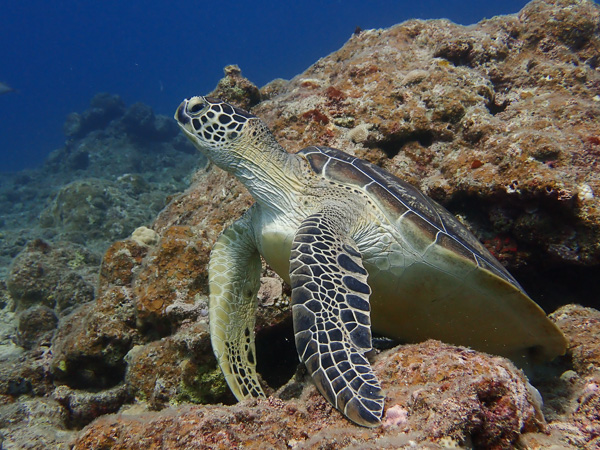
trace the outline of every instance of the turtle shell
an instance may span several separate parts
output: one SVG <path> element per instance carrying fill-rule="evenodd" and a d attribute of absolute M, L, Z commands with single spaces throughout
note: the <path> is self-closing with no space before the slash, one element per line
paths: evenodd
<path fill-rule="evenodd" d="M 410 244 L 417 254 L 436 253 L 437 257 L 429 260 L 421 256 L 422 267 L 428 266 L 436 269 L 416 269 L 416 264 L 403 274 L 402 280 L 390 281 L 389 273 L 383 276 L 384 293 L 374 300 L 383 303 L 384 332 L 398 326 L 394 321 L 402 321 L 402 327 L 411 330 L 393 337 L 413 341 L 431 337 L 515 358 L 513 354 L 528 349 L 537 352 L 531 359 L 549 360 L 565 351 L 566 343 L 563 335 L 547 318 L 542 309 L 530 299 L 514 278 L 496 259 L 451 213 L 410 184 L 366 161 L 332 148 L 311 146 L 299 152 L 309 163 L 314 172 L 328 180 L 355 187 L 366 193 L 387 219 Z M 374 328 L 378 320 L 372 300 L 372 315 Z M 445 294 L 445 286 L 454 285 L 454 294 Z M 429 283 L 424 286 L 412 278 L 427 278 Z M 470 319 L 459 318 L 460 311 L 469 311 Z M 377 277 L 370 274 L 369 283 L 377 283 Z M 416 325 L 405 318 L 413 314 Z M 395 304 L 391 298 L 401 298 L 402 302 Z M 461 278 L 462 287 L 452 279 Z M 453 323 L 454 329 L 449 325 L 444 328 L 444 322 Z M 464 272 L 450 274 L 455 269 Z M 430 300 L 425 291 L 432 292 Z M 401 305 L 413 301 L 409 307 Z"/>
<path fill-rule="evenodd" d="M 375 201 L 391 223 L 397 223 L 400 218 L 407 219 L 414 223 L 426 238 L 429 244 L 435 241 L 463 258 L 472 259 L 475 264 L 486 269 L 522 290 L 520 286 L 512 276 L 478 240 L 450 213 L 443 207 L 410 184 L 394 176 L 377 166 L 333 148 L 311 146 L 300 151 L 308 160 L 313 170 L 327 179 L 348 185 L 353 185 L 362 189 Z"/>

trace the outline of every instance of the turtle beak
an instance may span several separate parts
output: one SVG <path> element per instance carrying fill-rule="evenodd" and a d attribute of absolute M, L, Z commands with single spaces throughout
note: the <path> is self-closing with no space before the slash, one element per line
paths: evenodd
<path fill-rule="evenodd" d="M 186 113 L 189 100 L 185 99 L 179 106 L 176 111 L 174 118 L 177 120 L 180 125 L 185 125 L 189 123 L 191 119 L 187 113 Z"/>

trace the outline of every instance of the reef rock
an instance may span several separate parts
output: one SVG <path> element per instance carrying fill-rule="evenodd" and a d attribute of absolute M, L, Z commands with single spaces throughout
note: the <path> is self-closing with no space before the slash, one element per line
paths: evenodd
<path fill-rule="evenodd" d="M 122 404 L 130 398 L 128 390 L 124 383 L 114 387 L 96 392 L 71 389 L 65 385 L 58 386 L 52 393 L 52 398 L 64 407 L 65 421 L 70 428 L 82 427 L 86 425 L 94 419 L 104 414 L 109 414 L 118 411 Z"/>
<path fill-rule="evenodd" d="M 137 195 L 132 195 L 117 183 L 100 179 L 81 179 L 68 184 L 61 188 L 56 196 L 50 204 L 42 213 L 40 217 L 41 226 L 57 228 L 64 239 L 93 247 L 94 242 L 101 242 L 102 244 L 124 238 L 139 226 L 147 224 L 152 220 L 153 210 L 158 209 L 158 205 L 150 206 Z M 145 208 L 137 206 L 138 201 L 143 201 Z"/>
<path fill-rule="evenodd" d="M 251 111 L 266 121 L 284 147 L 293 152 L 315 144 L 339 148 L 377 164 L 412 183 L 459 215 L 503 262 L 518 272 L 525 287 L 553 286 L 543 292 L 550 299 L 558 282 L 577 290 L 583 276 L 564 271 L 564 267 L 600 267 L 600 109 L 599 34 L 600 8 L 592 1 L 558 0 L 535 0 L 516 15 L 496 17 L 465 28 L 444 20 L 412 20 L 383 30 L 366 30 L 352 36 L 341 49 L 327 56 L 282 87 L 278 80 L 278 94 L 258 104 Z M 531 267 L 550 281 L 534 280 Z M 600 292 L 600 286 L 592 281 L 595 292 Z"/>
<path fill-rule="evenodd" d="M 59 315 L 77 305 L 91 301 L 94 297 L 95 273 L 98 262 L 97 257 L 84 247 L 72 243 L 51 244 L 39 239 L 30 242 L 14 260 L 7 281 L 8 291 L 15 302 L 17 311 L 22 311 L 32 306 L 41 305 L 51 308 Z M 21 316 L 21 323 L 28 317 L 34 319 L 34 315 Z"/>
<path fill-rule="evenodd" d="M 600 372 L 600 348 L 598 345 L 598 339 L 600 336 L 600 311 L 592 308 L 585 308 L 578 305 L 565 305 L 549 316 L 569 339 L 569 353 L 572 355 L 574 368 L 580 373 L 585 374 L 590 374 L 596 371 Z"/>
<path fill-rule="evenodd" d="M 1 404 L 0 409 L 0 443 L 3 449 L 11 450 L 16 449 L 49 449 L 66 450 L 70 448 L 69 443 L 75 433 L 67 428 L 65 411 L 56 401 L 46 398 L 32 398 L 16 403 Z"/>
<path fill-rule="evenodd" d="M 593 448 L 599 444 L 598 310 L 569 304 L 550 316 L 569 338 L 569 351 L 530 380 L 505 359 L 432 341 L 395 348 L 377 355 L 373 363 L 387 396 L 383 425 L 374 429 L 357 428 L 330 406 L 299 370 L 289 310 L 289 289 L 266 265 L 263 269 L 256 334 L 258 370 L 270 398 L 225 406 L 211 403 L 234 403 L 212 356 L 207 329 L 207 260 L 218 234 L 241 215 L 254 201 L 239 182 L 210 165 L 195 174 L 187 191 L 171 197 L 153 222 L 133 220 L 112 238 L 132 237 L 112 244 L 102 260 L 95 301 L 53 311 L 60 320 L 49 350 L 45 328 L 34 325 L 54 307 L 44 295 L 24 295 L 35 287 L 26 271 L 37 267 L 16 260 L 2 302 L 6 311 L 13 302 L 28 325 L 7 327 L 0 343 L 0 404 L 24 403 L 25 394 L 49 395 L 61 409 L 61 424 L 78 427 L 94 420 L 79 433 L 73 448 L 205 447 L 342 448 L 446 448 L 459 445 L 481 448 Z M 293 152 L 312 144 L 335 146 L 377 164 L 414 184 L 445 205 L 470 227 L 548 310 L 571 301 L 597 307 L 600 281 L 595 274 L 600 263 L 600 177 L 598 169 L 600 141 L 599 6 L 586 0 L 534 0 L 517 15 L 497 17 L 466 28 L 446 21 L 411 21 L 383 30 L 366 30 L 352 36 L 346 45 L 290 81 L 277 80 L 261 89 L 258 102 L 253 85 L 233 66 L 214 92 L 264 118 L 284 147 Z M 44 217 L 53 226 L 79 222 L 108 210 L 133 214 L 130 200 L 158 212 L 168 189 L 162 184 L 159 196 L 151 197 L 152 177 L 136 175 L 153 162 L 166 166 L 200 160 L 178 137 L 139 151 L 114 153 L 111 149 L 127 145 L 143 147 L 130 126 L 136 121 L 161 133 L 157 115 L 137 104 L 127 109 L 111 96 L 95 99 L 93 110 L 70 123 L 71 142 L 49 160 L 48 167 L 61 167 L 66 160 L 93 175 L 105 164 L 111 176 L 124 167 L 128 173 L 113 177 L 114 202 L 88 191 L 92 208 L 79 214 L 83 196 L 72 196 L 73 210 L 51 202 Z M 174 188 L 188 181 L 177 169 L 168 184 Z M 33 262 L 33 252 L 44 253 L 33 246 L 20 259 Z M 17 335 L 32 351 L 13 344 Z M 10 442 L 23 442 L 15 430 Z"/>
<path fill-rule="evenodd" d="M 212 354 L 207 322 L 185 323 L 175 335 L 135 347 L 127 355 L 128 367 L 125 381 L 130 391 L 138 400 L 146 403 L 149 408 L 157 410 L 187 402 L 198 403 L 233 403 L 234 399 Z"/>
<path fill-rule="evenodd" d="M 116 242 L 107 252 L 101 265 L 98 295 L 95 303 L 87 303 L 74 310 L 69 316 L 63 317 L 53 343 L 51 371 L 57 381 L 72 388 L 94 390 L 113 387 L 123 381 L 126 367 L 124 357 L 134 345 L 141 342 L 140 332 L 136 328 L 135 308 L 131 286 L 136 269 L 149 249 L 145 246 L 129 240 Z"/>
<path fill-rule="evenodd" d="M 52 309 L 42 305 L 38 305 L 29 308 L 21 313 L 18 318 L 19 323 L 18 328 L 17 342 L 23 347 L 27 349 L 32 349 L 41 343 L 47 347 L 50 346 L 51 340 L 58 323 L 58 318 Z"/>
<path fill-rule="evenodd" d="M 236 65 L 229 65 L 224 68 L 225 77 L 220 80 L 216 88 L 208 95 L 224 100 L 244 109 L 248 110 L 260 102 L 261 98 L 261 92 L 256 85 L 242 75 L 240 68 Z"/>
<path fill-rule="evenodd" d="M 133 448 L 140 445 L 151 447 L 159 443 L 170 448 L 250 448 L 266 446 L 270 448 L 309 448 L 329 446 L 343 448 L 369 445 L 378 448 L 397 448 L 414 442 L 418 445 L 427 442 L 437 448 L 452 444 L 474 445 L 479 448 L 510 448 L 522 432 L 541 430 L 544 424 L 540 409 L 539 395 L 527 382 L 523 374 L 505 359 L 486 355 L 432 341 L 421 344 L 408 346 L 381 353 L 374 364 L 375 373 L 382 379 L 387 398 L 387 409 L 381 428 L 367 429 L 353 425 L 327 403 L 311 384 L 298 398 L 284 401 L 273 396 L 265 400 L 252 400 L 228 407 L 220 406 L 186 407 L 165 410 L 159 414 L 148 413 L 140 415 L 123 414 L 101 418 L 83 430 L 75 445 L 77 449 L 102 447 L 110 442 L 122 448 Z"/>

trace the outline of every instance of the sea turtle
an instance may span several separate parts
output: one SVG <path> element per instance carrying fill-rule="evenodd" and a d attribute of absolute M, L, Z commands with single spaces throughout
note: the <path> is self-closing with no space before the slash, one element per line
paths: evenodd
<path fill-rule="evenodd" d="M 564 336 L 496 259 L 477 240 L 452 214 L 409 184 L 374 165 L 336 149 L 312 146 L 292 155 L 280 146 L 266 125 L 259 118 L 218 99 L 198 96 L 182 101 L 174 116 L 185 134 L 215 165 L 237 177 L 257 201 L 243 216 L 223 232 L 213 248 L 209 265 L 209 318 L 213 351 L 232 391 L 239 400 L 264 395 L 256 374 L 254 330 L 261 265 L 260 255 L 292 288 L 292 309 L 296 349 L 321 394 L 349 419 L 363 426 L 377 426 L 383 414 L 384 398 L 366 355 L 372 348 L 372 331 L 407 343 L 433 338 L 513 358 L 518 363 L 527 358 L 550 360 L 566 351 Z"/>

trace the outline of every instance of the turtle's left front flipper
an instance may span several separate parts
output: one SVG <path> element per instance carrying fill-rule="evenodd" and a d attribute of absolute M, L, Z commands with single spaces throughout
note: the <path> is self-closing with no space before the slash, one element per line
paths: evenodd
<path fill-rule="evenodd" d="M 224 231 L 217 241 L 212 251 L 209 266 L 209 286 L 210 290 L 209 307 L 210 332 L 213 350 L 229 386 L 239 401 L 249 397 L 265 397 L 256 375 L 256 357 L 254 331 L 257 302 L 257 294 L 260 284 L 261 260 L 255 243 L 251 217 L 256 208 L 253 207 L 237 221 Z"/>
<path fill-rule="evenodd" d="M 367 272 L 363 266 L 361 256 L 354 241 L 348 236 L 334 210 L 326 210 L 310 216 L 303 221 L 294 238 L 290 261 L 290 275 L 292 287 L 292 308 L 296 346 L 300 358 L 305 364 L 317 387 L 328 400 L 349 419 L 360 425 L 372 427 L 378 425 L 382 417 L 384 402 L 379 384 L 364 354 L 371 349 L 370 310 L 369 297 L 371 290 L 367 283 Z"/>

